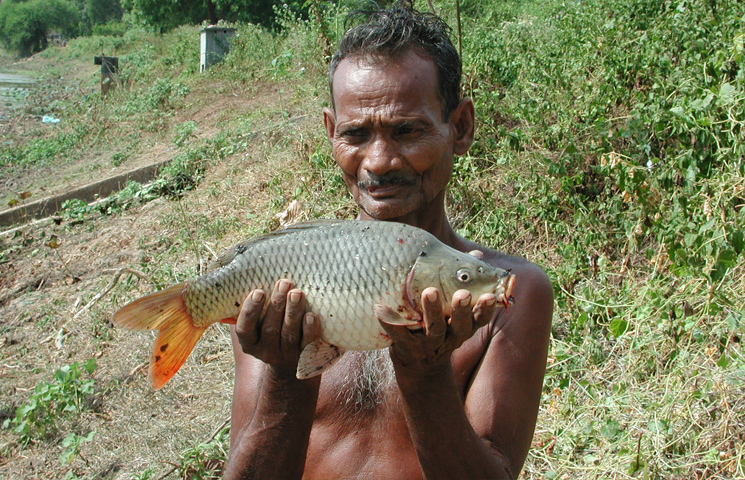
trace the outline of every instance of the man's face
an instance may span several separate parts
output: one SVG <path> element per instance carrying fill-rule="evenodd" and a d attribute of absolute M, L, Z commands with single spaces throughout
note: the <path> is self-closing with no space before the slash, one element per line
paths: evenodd
<path fill-rule="evenodd" d="M 361 210 L 361 217 L 390 220 L 421 212 L 434 201 L 441 201 L 452 173 L 453 155 L 465 153 L 470 145 L 473 131 L 473 107 L 469 100 L 466 108 L 463 101 L 447 121 L 443 121 L 441 103 L 438 96 L 438 84 L 436 68 L 432 60 L 424 58 L 410 50 L 399 59 L 373 62 L 357 57 L 350 57 L 341 61 L 334 75 L 333 92 L 335 111 L 324 109 L 324 121 L 332 146 L 334 158 L 343 171 L 345 180 Z M 464 136 L 461 118 L 464 108 L 470 117 L 470 127 Z"/>

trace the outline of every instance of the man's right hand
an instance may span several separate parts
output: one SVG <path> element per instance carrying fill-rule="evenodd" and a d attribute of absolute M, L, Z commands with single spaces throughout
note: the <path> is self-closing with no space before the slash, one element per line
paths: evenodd
<path fill-rule="evenodd" d="M 302 291 L 293 288 L 290 280 L 282 279 L 275 284 L 265 311 L 266 293 L 259 289 L 251 291 L 243 302 L 236 324 L 235 331 L 243 352 L 253 356 L 267 364 L 280 376 L 295 376 L 301 350 L 320 337 L 320 321 L 312 312 L 306 312 L 306 300 Z"/>

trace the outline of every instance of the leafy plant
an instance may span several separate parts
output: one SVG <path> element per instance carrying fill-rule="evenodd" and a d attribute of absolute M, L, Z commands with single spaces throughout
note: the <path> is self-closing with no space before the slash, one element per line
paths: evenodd
<path fill-rule="evenodd" d="M 71 463 L 74 459 L 80 455 L 81 446 L 86 443 L 90 443 L 93 439 L 96 433 L 95 431 L 91 431 L 85 436 L 81 436 L 75 433 L 71 433 L 64 438 L 62 442 L 63 452 L 59 458 L 60 462 L 64 465 Z"/>
<path fill-rule="evenodd" d="M 175 129 L 175 134 L 174 143 L 177 147 L 181 147 L 190 139 L 196 137 L 195 132 L 198 131 L 198 126 L 193 120 L 189 120 L 176 126 Z"/>
<path fill-rule="evenodd" d="M 27 403 L 17 409 L 14 418 L 6 420 L 4 427 L 13 426 L 13 431 L 25 442 L 38 438 L 47 438 L 58 431 L 58 422 L 67 416 L 86 411 L 85 400 L 94 393 L 95 381 L 91 378 L 86 378 L 85 374 L 90 375 L 96 370 L 96 359 L 91 359 L 81 365 L 77 362 L 65 366 L 55 371 L 52 381 L 37 384 Z"/>
<path fill-rule="evenodd" d="M 179 478 L 192 480 L 209 480 L 222 478 L 222 469 L 227 457 L 227 443 L 229 439 L 229 428 L 223 428 L 211 439 L 207 442 L 199 444 L 182 452 L 178 462 L 177 472 Z"/>

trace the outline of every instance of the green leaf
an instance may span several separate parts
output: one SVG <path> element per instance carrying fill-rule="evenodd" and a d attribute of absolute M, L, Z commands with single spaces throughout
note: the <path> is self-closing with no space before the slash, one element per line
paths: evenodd
<path fill-rule="evenodd" d="M 726 354 L 723 353 L 718 361 L 717 360 L 717 365 L 722 368 L 727 368 L 728 364 L 730 363 L 729 358 Z"/>
<path fill-rule="evenodd" d="M 610 324 L 610 329 L 615 338 L 617 338 L 624 334 L 628 329 L 628 321 L 621 319 L 613 319 Z"/>
<path fill-rule="evenodd" d="M 727 268 L 731 268 L 735 266 L 737 262 L 738 255 L 735 251 L 727 249 L 722 249 L 719 254 L 717 261 L 717 264 L 721 264 Z"/>
<path fill-rule="evenodd" d="M 97 366 L 96 364 L 96 360 L 95 358 L 91 358 L 83 365 L 84 369 L 90 374 L 92 374 L 95 370 Z"/>
<path fill-rule="evenodd" d="M 742 230 L 736 230 L 731 233 L 728 237 L 728 241 L 732 246 L 735 252 L 738 254 L 742 253 L 745 248 L 745 239 Z"/>
<path fill-rule="evenodd" d="M 737 91 L 735 87 L 728 83 L 724 83 L 720 88 L 718 95 L 719 100 L 726 104 L 731 104 L 736 100 L 735 96 Z"/>
<path fill-rule="evenodd" d="M 620 425 L 617 421 L 613 420 L 608 420 L 600 429 L 601 434 L 606 438 L 610 440 L 615 440 L 618 436 L 621 431 Z"/>

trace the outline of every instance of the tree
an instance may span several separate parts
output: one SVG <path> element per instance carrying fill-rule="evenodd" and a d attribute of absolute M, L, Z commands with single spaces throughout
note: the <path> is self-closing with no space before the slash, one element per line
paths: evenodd
<path fill-rule="evenodd" d="M 80 18 L 79 10 L 73 2 L 66 0 L 4 0 L 0 5 L 0 39 L 8 50 L 23 56 L 29 56 L 46 48 L 48 34 L 55 32 L 70 36 L 75 36 Z"/>
<path fill-rule="evenodd" d="M 161 31 L 165 31 L 184 24 L 199 24 L 206 20 L 211 24 L 215 24 L 220 20 L 226 20 L 230 22 L 240 21 L 257 23 L 266 26 L 271 26 L 274 20 L 273 5 L 280 2 L 272 0 L 122 0 L 122 7 L 142 19 L 145 23 Z M 296 2 L 283 2 L 292 4 Z"/>
<path fill-rule="evenodd" d="M 123 12 L 122 6 L 119 0 L 76 0 L 78 7 L 81 12 L 81 21 L 79 35 L 90 35 L 95 25 L 103 25 L 108 23 L 121 21 Z"/>

